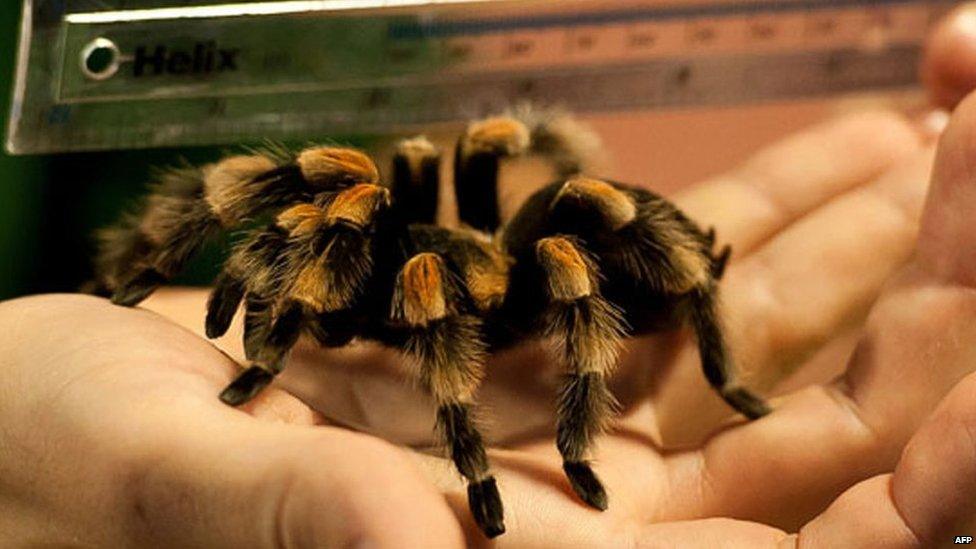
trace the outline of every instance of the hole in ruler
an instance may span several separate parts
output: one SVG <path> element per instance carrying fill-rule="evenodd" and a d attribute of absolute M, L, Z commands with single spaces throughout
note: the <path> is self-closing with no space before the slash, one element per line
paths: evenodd
<path fill-rule="evenodd" d="M 80 62 L 83 74 L 89 79 L 99 81 L 108 79 L 115 75 L 119 68 L 121 53 L 117 45 L 109 39 L 99 37 L 87 44 L 82 50 Z"/>

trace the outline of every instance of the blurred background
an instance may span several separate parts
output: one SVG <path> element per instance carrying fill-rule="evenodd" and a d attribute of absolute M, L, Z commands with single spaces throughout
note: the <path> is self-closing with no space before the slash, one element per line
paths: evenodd
<path fill-rule="evenodd" d="M 183 162 L 202 163 L 218 158 L 228 146 L 160 148 L 18 156 L 0 154 L 0 299 L 32 293 L 74 291 L 90 276 L 95 229 L 110 223 L 142 196 L 154 168 Z M 758 148 L 824 118 L 846 111 L 885 107 L 910 111 L 922 105 L 921 93 L 909 85 L 881 90 L 869 89 L 813 98 L 781 97 L 725 106 L 678 105 L 667 108 L 629 108 L 582 116 L 602 138 L 608 155 L 599 168 L 601 175 L 650 185 L 653 189 L 666 194 L 730 168 Z M 7 126 L 21 7 L 19 2 L 4 2 L 0 8 L 0 115 Z M 880 49 L 887 45 L 879 33 L 894 24 L 886 3 L 899 10 L 904 2 L 849 2 L 870 5 L 872 11 L 842 20 L 843 31 L 859 40 L 859 48 Z M 219 244 L 212 247 L 178 282 L 203 285 L 212 277 L 221 254 Z M 371 137 L 328 134 L 317 137 L 372 149 L 381 148 L 390 140 L 370 131 Z M 449 147 L 461 124 L 438 124 L 427 131 L 442 146 Z M 931 19 L 895 22 L 908 28 L 913 37 L 922 36 Z M 577 31 L 574 47 L 593 46 Z M 775 50 L 775 36 L 755 34 Z M 761 20 L 746 28 L 768 33 Z M 788 27 L 781 38 L 795 45 L 795 39 Z M 699 38 L 703 28 L 694 27 L 694 38 Z M 662 5 L 685 4 L 680 2 L 658 2 Z"/>
<path fill-rule="evenodd" d="M 218 155 L 217 148 L 193 148 L 189 149 L 162 149 L 32 156 L 14 156 L 0 152 L 0 299 L 33 293 L 74 291 L 90 276 L 94 229 L 114 220 L 126 204 L 131 204 L 144 190 L 151 166 L 171 164 L 182 157 L 192 161 L 204 161 Z M 0 2 L 0 86 L 3 126 L 7 126 L 21 11 L 20 2 Z M 194 272 L 189 275 L 189 280 L 202 280 L 207 274 Z"/>
<path fill-rule="evenodd" d="M 198 164 L 217 159 L 228 150 L 227 146 L 158 148 L 117 151 L 17 156 L 0 151 L 0 299 L 45 292 L 74 292 L 91 277 L 96 230 L 114 222 L 123 211 L 137 206 L 155 169 L 187 162 Z M 0 2 L 0 117 L 6 129 L 8 122 L 22 6 L 19 1 Z M 185 284 L 206 284 L 216 274 L 225 246 L 216 242 L 194 261 L 178 282 Z M 357 146 L 369 146 L 374 140 L 360 136 L 330 136 Z"/>

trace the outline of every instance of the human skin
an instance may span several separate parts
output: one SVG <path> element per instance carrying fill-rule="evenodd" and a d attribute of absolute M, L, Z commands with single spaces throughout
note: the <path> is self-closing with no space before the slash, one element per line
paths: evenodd
<path fill-rule="evenodd" d="M 563 476 L 551 436 L 551 395 L 546 362 L 531 345 L 491 362 L 483 394 L 494 441 L 490 456 L 506 506 L 507 533 L 493 543 L 511 547 L 695 546 L 929 547 L 973 532 L 976 478 L 976 291 L 976 249 L 969 240 L 976 229 L 976 97 L 957 108 L 933 158 L 933 138 L 894 113 L 866 113 L 826 123 L 760 152 L 743 166 L 674 197 L 678 204 L 737 250 L 722 288 L 731 346 L 756 382 L 772 387 L 784 377 L 808 374 L 811 385 L 774 398 L 772 415 L 750 424 L 731 418 L 703 381 L 694 347 L 682 333 L 629 341 L 614 385 L 625 407 L 613 431 L 598 442 L 595 465 L 610 493 L 610 510 L 600 514 L 576 500 Z M 211 345 L 202 336 L 203 290 L 170 290 L 153 297 L 143 309 L 123 309 L 86 296 L 33 296 L 0 304 L 0 531 L 2 546 L 381 547 L 456 547 L 486 543 L 469 518 L 461 482 L 446 460 L 338 426 L 344 424 L 419 446 L 429 442 L 429 403 L 395 374 L 404 367 L 393 354 L 368 345 L 332 352 L 301 344 L 280 382 L 240 411 L 221 405 L 215 395 L 235 375 L 239 343 L 231 336 Z M 837 367 L 818 372 L 791 371 L 819 352 Z M 941 29 L 975 45 L 964 24 Z M 418 418 L 393 431 L 384 420 L 402 415 Z M 951 66 L 950 60 L 930 58 L 927 66 Z"/>

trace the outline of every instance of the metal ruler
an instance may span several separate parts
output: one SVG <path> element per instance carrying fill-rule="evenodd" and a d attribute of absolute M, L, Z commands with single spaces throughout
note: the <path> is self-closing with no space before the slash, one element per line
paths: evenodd
<path fill-rule="evenodd" d="M 225 3 L 154 0 L 25 0 L 7 149 L 14 154 L 243 142 L 262 139 L 303 140 L 339 135 L 401 131 L 424 125 L 468 119 L 525 100 L 590 111 L 722 105 L 914 86 L 921 44 L 931 24 L 957 2 L 941 0 L 555 0 L 290 0 Z"/>

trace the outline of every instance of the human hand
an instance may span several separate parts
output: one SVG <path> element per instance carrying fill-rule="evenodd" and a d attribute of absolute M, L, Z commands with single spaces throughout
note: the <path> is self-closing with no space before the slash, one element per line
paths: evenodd
<path fill-rule="evenodd" d="M 283 390 L 271 388 L 261 404 L 243 411 L 225 407 L 215 396 L 233 374 L 237 366 L 208 342 L 152 312 L 111 306 L 107 301 L 85 296 L 42 296 L 0 303 L 0 483 L 0 547 L 342 547 L 362 545 L 384 547 L 461 547 L 461 531 L 446 504 L 403 450 L 374 438 L 319 424 L 320 417 Z"/>
<path fill-rule="evenodd" d="M 729 412 L 703 381 L 696 352 L 680 335 L 636 339 L 628 345 L 614 389 L 626 406 L 617 428 L 600 442 L 595 464 L 610 493 L 611 509 L 601 515 L 576 500 L 563 477 L 549 426 L 556 374 L 538 347 L 528 346 L 493 360 L 479 401 L 485 403 L 496 447 L 490 454 L 507 507 L 508 533 L 495 542 L 503 546 L 617 546 L 622 544 L 700 541 L 704 546 L 720 538 L 694 538 L 705 531 L 726 538 L 739 531 L 744 539 L 775 541 L 786 535 L 760 522 L 792 530 L 809 520 L 845 489 L 863 479 L 892 468 L 903 445 L 951 383 L 890 426 L 888 415 L 872 421 L 872 428 L 890 430 L 875 440 L 858 424 L 845 404 L 855 399 L 840 382 L 807 389 L 776 402 L 774 414 L 760 422 L 730 428 L 703 445 L 682 452 L 661 449 L 691 427 L 713 431 Z M 676 197 L 682 207 L 702 221 L 715 224 L 738 251 L 723 286 L 733 349 L 749 348 L 750 366 L 761 372 L 785 368 L 858 325 L 889 274 L 910 257 L 931 163 L 931 147 L 908 123 L 894 115 L 874 113 L 855 116 L 808 131 L 759 154 L 742 168 Z M 330 352 L 305 343 L 297 349 L 276 385 L 290 389 L 332 421 L 420 446 L 430 444 L 432 413 L 429 401 L 401 381 L 403 365 L 393 354 L 365 343 Z M 474 544 L 483 540 L 469 519 L 463 487 L 446 460 L 418 455 L 433 481 L 443 490 Z M 755 524 L 716 521 L 682 524 L 708 515 L 755 520 Z M 901 399 L 921 386 L 893 386 L 887 396 Z M 871 354 L 849 372 L 877 370 Z M 191 323 L 200 326 L 202 296 L 196 298 Z M 669 417 L 669 396 L 682 391 L 686 401 L 676 400 Z M 905 329 L 915 328 L 902 317 L 891 321 Z M 884 367 L 903 368 L 906 355 Z M 887 403 L 870 403 L 872 412 Z M 771 293 L 785 300 L 770 303 Z M 707 421 L 683 420 L 690 415 Z"/>
<path fill-rule="evenodd" d="M 831 123 L 768 149 L 739 170 L 677 197 L 682 206 L 695 217 L 714 224 L 738 251 L 723 287 L 733 349 L 749 349 L 752 367 L 763 372 L 789 366 L 859 323 L 887 276 L 910 255 L 932 154 L 908 123 L 894 115 L 873 113 Z M 492 439 L 498 448 L 491 454 L 508 509 L 508 533 L 497 543 L 524 546 L 620 544 L 629 540 L 619 537 L 642 532 L 641 524 L 716 515 L 759 518 L 784 527 L 801 524 L 847 487 L 864 477 L 843 462 L 851 453 L 843 446 L 809 456 L 785 455 L 796 461 L 798 477 L 780 493 L 765 493 L 757 481 L 751 498 L 737 490 L 699 502 L 703 450 L 665 453 L 660 447 L 691 428 L 714 430 L 729 412 L 705 385 L 696 354 L 680 335 L 634 340 L 628 347 L 613 388 L 626 407 L 615 432 L 601 441 L 596 461 L 611 494 L 611 510 L 602 515 L 586 508 L 570 493 L 552 442 L 551 402 L 557 373 L 538 346 L 527 346 L 494 359 L 478 402 L 487 404 Z M 298 347 L 275 385 L 289 389 L 334 422 L 419 446 L 431 445 L 432 408 L 423 395 L 401 381 L 404 365 L 394 354 L 364 343 L 329 352 L 307 343 Z M 811 414 L 832 401 L 829 391 L 806 391 L 800 414 L 787 405 L 767 419 L 728 433 L 753 433 L 756 426 L 806 422 L 807 433 L 834 439 L 844 427 L 844 417 Z M 461 484 L 449 464 L 438 458 L 420 458 L 470 531 L 472 542 L 482 539 L 471 525 Z M 760 458 L 779 458 L 795 439 L 774 431 L 766 442 L 752 434 Z M 725 464 L 726 485 L 742 476 L 742 468 L 763 464 L 749 453 Z M 679 391 L 686 395 L 679 414 L 667 415 L 668 396 Z M 202 295 L 189 322 L 199 327 L 202 316 Z M 896 456 L 879 456 L 873 467 L 890 466 Z M 800 300 L 770 304 L 770 293 Z M 833 478 L 808 476 L 819 467 L 827 468 Z M 925 414 L 921 415 L 896 445 L 899 449 Z"/>
<path fill-rule="evenodd" d="M 893 418 L 881 417 L 861 431 L 846 403 L 855 401 L 843 381 L 818 385 L 773 401 L 774 414 L 754 423 L 736 425 L 702 444 L 697 433 L 713 433 L 729 412 L 704 382 L 697 353 L 685 335 L 669 335 L 630 341 L 613 385 L 625 408 L 613 432 L 601 440 L 594 459 L 610 495 L 610 509 L 602 515 L 584 507 L 573 495 L 562 476 L 560 458 L 553 448 L 551 430 L 505 434 L 492 457 L 497 479 L 508 504 L 508 533 L 497 545 L 514 547 L 668 545 L 713 545 L 733 538 L 729 529 L 741 529 L 742 543 L 775 542 L 786 536 L 760 523 L 795 531 L 849 486 L 892 467 L 906 441 L 938 399 L 899 419 L 899 425 L 875 440 L 866 434 Z M 883 115 L 861 115 L 808 132 L 764 152 L 741 169 L 675 197 L 682 207 L 705 225 L 715 225 L 737 252 L 722 287 L 731 346 L 754 377 L 771 385 L 786 372 L 858 326 L 891 272 L 910 256 L 931 162 L 931 151 L 904 121 Z M 517 401 L 537 402 L 544 408 L 555 392 L 552 371 L 527 377 L 525 365 L 545 362 L 502 359 L 491 365 L 481 401 L 486 402 L 494 425 L 522 425 L 546 413 L 529 414 L 524 403 L 510 414 Z M 449 473 L 436 477 L 461 517 L 465 517 L 461 488 Z M 704 517 L 729 517 L 755 521 L 755 525 L 710 521 L 711 530 L 683 522 Z M 877 368 L 869 355 L 847 375 Z M 921 387 L 889 386 L 892 399 Z M 828 375 L 842 369 L 846 358 L 834 357 L 833 371 L 802 373 Z M 538 387 L 538 397 L 526 400 L 519 392 Z M 434 459 L 427 459 L 432 470 L 445 471 Z M 507 401 L 500 386 L 513 392 Z M 513 383 L 504 376 L 521 373 Z"/>
<path fill-rule="evenodd" d="M 976 251 L 970 241 L 976 198 L 972 158 L 976 153 L 976 95 L 971 95 L 957 110 L 939 146 L 916 249 L 910 260 L 890 282 L 873 309 L 844 374 L 828 383 L 809 387 L 778 399 L 775 412 L 762 420 L 722 431 L 699 449 L 662 455 L 651 470 L 640 475 L 652 497 L 637 504 L 642 520 L 583 523 L 582 517 L 564 522 L 557 534 L 575 536 L 574 546 L 611 539 L 614 545 L 709 547 L 720 545 L 742 547 L 930 547 L 950 545 L 958 534 L 971 536 L 976 524 L 974 429 L 976 425 L 976 351 L 973 318 L 976 313 Z M 828 493 L 844 491 L 824 512 L 817 514 Z M 799 533 L 791 536 L 768 525 L 782 526 Z M 545 501 L 534 501 L 528 507 L 550 509 Z M 535 546 L 555 545 L 551 536 Z M 904 172 L 896 166 L 886 178 Z"/>
<path fill-rule="evenodd" d="M 872 323 L 844 379 L 786 397 L 778 416 L 721 434 L 704 448 L 662 455 L 652 446 L 667 442 L 694 442 L 695 434 L 714 429 L 713 398 L 701 378 L 695 353 L 673 337 L 640 340 L 631 344 L 615 387 L 628 406 L 616 433 L 603 441 L 597 460 L 615 501 L 606 515 L 597 515 L 574 500 L 562 476 L 546 425 L 553 388 L 551 371 L 526 366 L 546 363 L 532 348 L 494 361 L 481 401 L 486 403 L 500 448 L 493 456 L 503 490 L 516 493 L 517 507 L 509 506 L 509 533 L 497 543 L 516 546 L 586 545 L 691 541 L 709 529 L 700 523 L 677 525 L 668 522 L 712 515 L 751 518 L 793 530 L 809 520 L 845 488 L 876 473 L 893 469 L 903 445 L 952 383 L 935 376 L 930 385 L 906 383 L 888 386 L 889 399 L 905 395 L 911 403 L 894 418 L 883 415 L 891 403 L 874 396 L 876 371 L 897 372 L 917 356 L 890 351 L 899 358 L 883 368 L 863 350 L 878 332 L 920 334 L 904 315 Z M 884 279 L 910 256 L 931 158 L 924 143 L 914 143 L 905 125 L 883 117 L 856 117 L 774 147 L 741 170 L 677 198 L 683 207 L 706 225 L 714 220 L 722 235 L 734 242 L 739 260 L 723 287 L 740 362 L 757 371 L 755 377 L 770 385 L 820 350 L 837 373 L 847 365 L 845 355 Z M 387 386 L 381 362 L 396 370 L 400 365 L 359 349 L 325 354 L 305 348 L 281 381 L 339 421 L 419 445 L 426 443 L 429 420 L 405 421 L 404 402 L 422 401 L 421 397 L 404 398 Z M 467 522 L 461 487 L 447 464 L 433 458 L 427 462 L 461 518 Z M 856 433 L 842 404 L 848 401 L 880 415 L 864 423 L 882 433 L 876 441 Z M 717 521 L 713 541 L 730 540 L 727 528 L 742 528 L 742 535 L 775 540 L 784 535 L 763 527 Z M 710 484 L 719 493 L 706 498 L 699 462 L 714 452 L 724 478 Z M 859 495 L 883 496 L 887 485 L 875 480 L 872 488 L 857 488 L 837 505 L 843 506 Z M 871 397 L 857 403 L 855 379 L 871 375 Z M 834 521 L 834 534 L 863 532 L 862 522 L 848 521 L 845 529 Z M 806 528 L 806 540 L 818 538 L 817 528 L 829 523 L 829 513 Z M 805 370 L 797 374 L 824 380 L 833 372 Z M 897 307 L 874 315 L 895 317 Z M 921 490 L 913 496 L 931 499 L 932 493 Z M 958 399 L 946 408 L 960 414 Z M 715 219 L 715 212 L 728 212 L 727 219 Z M 346 402 L 329 394 L 352 395 Z M 682 441 L 689 428 L 700 431 Z M 866 539 L 884 539 L 879 531 Z M 533 527 L 519 529 L 519 520 Z"/>
<path fill-rule="evenodd" d="M 284 544 L 310 547 L 355 539 L 402 546 L 459 544 L 459 525 L 427 480 L 436 481 L 474 542 L 482 540 L 469 519 L 459 481 L 444 460 L 417 456 L 429 479 L 420 479 L 401 451 L 369 437 L 322 425 L 331 422 L 345 423 L 418 445 L 429 443 L 430 409 L 393 374 L 403 366 L 386 352 L 365 346 L 325 354 L 306 345 L 298 349 L 280 383 L 242 412 L 223 408 L 213 395 L 234 375 L 232 363 L 196 337 L 144 312 L 121 310 L 87 298 L 47 297 L 8 303 L 0 307 L 0 326 L 10 337 L 0 345 L 5 383 L 0 390 L 0 487 L 0 539 L 44 543 L 238 546 Z M 703 447 L 679 452 L 658 452 L 662 444 L 690 443 L 724 419 L 721 405 L 704 387 L 694 354 L 676 335 L 638 340 L 629 346 L 615 388 L 627 406 L 616 432 L 602 441 L 596 463 L 610 490 L 611 510 L 601 515 L 576 501 L 562 476 L 549 432 L 552 371 L 524 367 L 545 362 L 532 347 L 498 358 L 483 392 L 500 447 L 491 455 L 508 509 L 509 533 L 496 542 L 516 546 L 652 544 L 776 543 L 786 534 L 759 524 L 698 517 L 733 516 L 795 530 L 853 482 L 892 468 L 903 445 L 935 403 L 967 369 L 965 351 L 946 342 L 966 341 L 966 290 L 954 290 L 923 267 L 958 244 L 944 241 L 921 260 L 923 250 L 878 304 L 844 381 L 786 396 L 770 418 L 724 431 Z M 887 275 L 910 255 L 931 154 L 904 123 L 888 115 L 862 115 L 809 132 L 765 152 L 745 168 L 678 197 L 680 205 L 735 246 L 737 260 L 722 287 L 739 361 L 766 383 L 820 348 L 828 359 L 840 355 Z M 974 466 L 948 436 L 974 424 L 966 409 L 974 383 L 966 381 L 943 403 L 941 415 L 955 431 L 946 434 L 938 421 L 918 432 L 895 477 L 879 477 L 854 487 L 804 529 L 805 543 L 833 534 L 912 543 L 886 495 L 890 486 L 900 510 L 918 536 L 931 536 L 946 517 L 933 514 L 932 490 L 917 487 L 918 462 L 940 461 L 936 479 L 945 486 L 973 478 L 952 473 Z M 202 295 L 194 292 L 162 296 L 149 306 L 202 326 Z M 328 414 L 328 420 L 282 390 L 286 386 Z M 852 523 L 850 513 L 860 505 L 871 507 Z M 952 218 L 958 211 L 931 213 L 927 219 Z M 945 303 L 958 307 L 948 315 L 936 314 Z"/>
<path fill-rule="evenodd" d="M 851 358 L 837 361 L 843 374 L 829 381 L 826 371 L 807 373 L 808 378 L 826 380 L 776 400 L 774 414 L 757 422 L 724 429 L 699 448 L 663 453 L 652 447 L 665 437 L 648 424 L 656 418 L 659 426 L 680 413 L 697 413 L 693 360 L 657 364 L 669 372 L 659 384 L 661 398 L 647 397 L 648 414 L 628 411 L 616 433 L 603 440 L 598 464 L 615 502 L 603 516 L 575 503 L 559 472 L 557 455 L 543 443 L 516 444 L 498 452 L 500 485 L 519 495 L 509 536 L 498 541 L 501 546 L 724 546 L 901 547 L 950 545 L 955 535 L 971 535 L 976 524 L 973 430 L 976 425 L 973 315 L 975 311 L 976 255 L 970 242 L 976 198 L 971 158 L 976 154 L 976 96 L 960 108 L 942 141 L 916 249 L 874 305 Z M 678 199 L 685 209 L 707 224 L 718 211 L 729 216 L 716 221 L 741 252 L 724 286 L 734 340 L 757 370 L 769 372 L 800 362 L 817 347 L 859 323 L 858 304 L 869 304 L 885 275 L 908 254 L 930 165 L 928 147 L 901 153 L 906 158 L 882 168 L 883 175 L 823 197 L 816 207 L 808 201 L 831 178 L 803 180 L 816 166 L 850 168 L 834 163 L 863 161 L 872 143 L 894 144 L 905 133 L 868 124 L 864 136 L 846 143 L 840 133 L 823 132 L 821 145 L 838 147 L 821 164 L 798 152 L 819 149 L 812 138 L 789 154 L 763 153 L 766 174 L 732 177 L 731 181 L 759 182 L 773 200 L 736 200 L 730 189 L 754 198 L 756 187 L 722 183 L 701 186 Z M 760 222 L 771 204 L 798 221 L 792 225 Z M 828 343 L 824 358 L 838 359 L 847 348 L 841 343 Z M 751 246 L 741 229 L 762 233 Z M 943 63 L 936 50 L 928 61 Z M 769 525 L 800 533 L 793 537 Z M 961 33 L 972 48 L 976 39 Z M 532 525 L 519 529 L 516 519 Z"/>
<path fill-rule="evenodd" d="M 976 96 L 959 109 L 941 143 L 918 243 L 911 252 L 932 154 L 924 142 L 912 145 L 906 128 L 882 119 L 858 118 L 846 123 L 863 124 L 864 134 L 847 142 L 839 125 L 794 139 L 795 150 L 779 144 L 780 155 L 767 151 L 737 175 L 701 186 L 677 200 L 706 224 L 713 220 L 741 252 L 723 285 L 734 348 L 743 349 L 759 372 L 790 367 L 825 343 L 843 374 L 829 380 L 830 370 L 806 373 L 822 381 L 774 400 L 774 413 L 759 421 L 725 428 L 702 445 L 679 451 L 660 450 L 671 413 L 697 414 L 702 395 L 710 395 L 700 380 L 694 353 L 686 347 L 667 359 L 642 351 L 655 340 L 633 342 L 626 353 L 642 368 L 659 368 L 667 373 L 638 389 L 650 390 L 628 407 L 615 432 L 601 440 L 596 465 L 610 492 L 611 510 L 598 514 L 575 501 L 560 472 L 558 456 L 544 437 L 510 443 L 492 455 L 500 485 L 509 498 L 509 532 L 497 545 L 518 547 L 677 546 L 742 546 L 903 547 L 949 545 L 955 535 L 970 535 L 976 523 L 973 430 L 976 425 L 976 349 L 975 309 L 976 253 L 969 252 L 976 195 L 971 189 L 976 139 Z M 838 173 L 817 180 L 819 166 L 850 175 L 877 151 L 871 145 L 891 146 L 901 139 L 906 148 L 878 174 L 832 192 L 826 191 Z M 892 268 L 908 258 L 873 307 L 850 360 L 831 349 L 833 338 L 855 325 Z M 458 486 L 446 474 L 437 478 L 460 516 L 465 514 Z M 802 152 L 825 151 L 824 162 L 813 161 Z M 773 200 L 756 200 L 756 181 L 761 187 Z M 781 215 L 760 216 L 773 203 Z M 634 363 L 625 359 L 624 374 Z M 762 235 L 750 241 L 749 230 Z"/>

